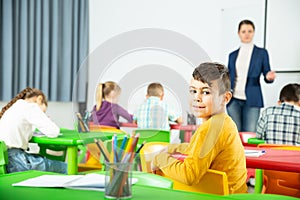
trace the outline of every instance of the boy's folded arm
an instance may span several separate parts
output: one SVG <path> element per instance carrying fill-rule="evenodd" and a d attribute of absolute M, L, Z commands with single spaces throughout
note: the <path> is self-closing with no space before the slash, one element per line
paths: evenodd
<path fill-rule="evenodd" d="M 180 153 L 184 153 L 189 144 L 190 143 L 183 143 L 179 144 L 172 144 L 168 145 L 168 153 L 173 153 L 177 152 Z"/>
<path fill-rule="evenodd" d="M 184 162 L 180 161 L 175 158 L 170 154 L 166 153 L 161 153 L 154 158 L 153 162 L 153 166 L 155 166 L 161 170 L 166 176 L 183 183 L 189 185 L 196 184 L 206 172 L 207 171 L 204 166 L 198 166 L 201 162 L 200 163 L 198 159 L 193 158 L 185 159 L 185 161 Z M 180 174 L 180 176 L 177 175 Z"/>

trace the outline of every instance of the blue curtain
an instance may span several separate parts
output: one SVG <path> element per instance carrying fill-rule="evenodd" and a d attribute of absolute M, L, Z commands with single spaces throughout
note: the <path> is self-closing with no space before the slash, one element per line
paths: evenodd
<path fill-rule="evenodd" d="M 88 0 L 0 0 L 0 61 L 0 100 L 4 101 L 8 101 L 16 95 L 20 91 L 28 86 L 40 89 L 45 93 L 50 101 L 65 101 L 86 102 L 87 69 L 80 69 L 80 66 L 88 54 L 88 29 L 89 19 Z"/>

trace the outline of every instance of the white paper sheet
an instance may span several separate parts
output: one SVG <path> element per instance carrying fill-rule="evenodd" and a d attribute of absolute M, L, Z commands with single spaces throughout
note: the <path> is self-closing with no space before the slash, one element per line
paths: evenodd
<path fill-rule="evenodd" d="M 92 174 L 80 175 L 43 175 L 33 178 L 28 179 L 17 183 L 12 184 L 12 186 L 17 186 L 38 187 L 62 187 L 74 189 L 89 190 L 97 190 L 104 191 L 105 183 L 105 176 L 106 175 L 102 174 L 90 173 Z M 138 180 L 137 178 L 132 178 L 132 184 L 135 184 Z"/>
<path fill-rule="evenodd" d="M 265 150 L 253 150 L 245 149 L 244 152 L 245 152 L 245 156 L 248 157 L 258 157 L 264 154 L 265 154 Z"/>

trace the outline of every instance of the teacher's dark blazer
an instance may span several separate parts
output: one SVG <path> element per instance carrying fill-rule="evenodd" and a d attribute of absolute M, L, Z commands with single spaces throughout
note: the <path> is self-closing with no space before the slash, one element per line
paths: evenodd
<path fill-rule="evenodd" d="M 266 75 L 270 70 L 269 58 L 267 50 L 263 48 L 260 48 L 254 45 L 253 51 L 251 57 L 250 64 L 248 72 L 246 86 L 245 90 L 246 96 L 246 105 L 253 107 L 262 107 L 264 106 L 263 99 L 260 82 L 260 77 L 262 73 L 264 75 L 264 79 L 266 83 L 271 83 L 274 81 L 269 81 L 266 79 Z M 239 49 L 238 49 L 229 54 L 229 59 L 228 68 L 229 70 L 231 82 L 231 86 L 232 92 L 235 87 L 236 77 L 236 60 L 238 55 Z"/>

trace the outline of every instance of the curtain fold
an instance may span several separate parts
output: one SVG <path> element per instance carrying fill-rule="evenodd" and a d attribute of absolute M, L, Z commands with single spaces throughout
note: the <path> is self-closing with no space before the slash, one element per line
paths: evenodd
<path fill-rule="evenodd" d="M 26 87 L 35 87 L 42 90 L 47 96 L 50 101 L 65 101 L 86 102 L 87 68 L 80 69 L 80 66 L 84 61 L 88 55 L 88 25 L 89 23 L 88 0 L 4 0 L 0 0 L 0 43 L 1 47 L 0 54 L 0 101 L 8 101 L 16 95 L 20 91 Z"/>

